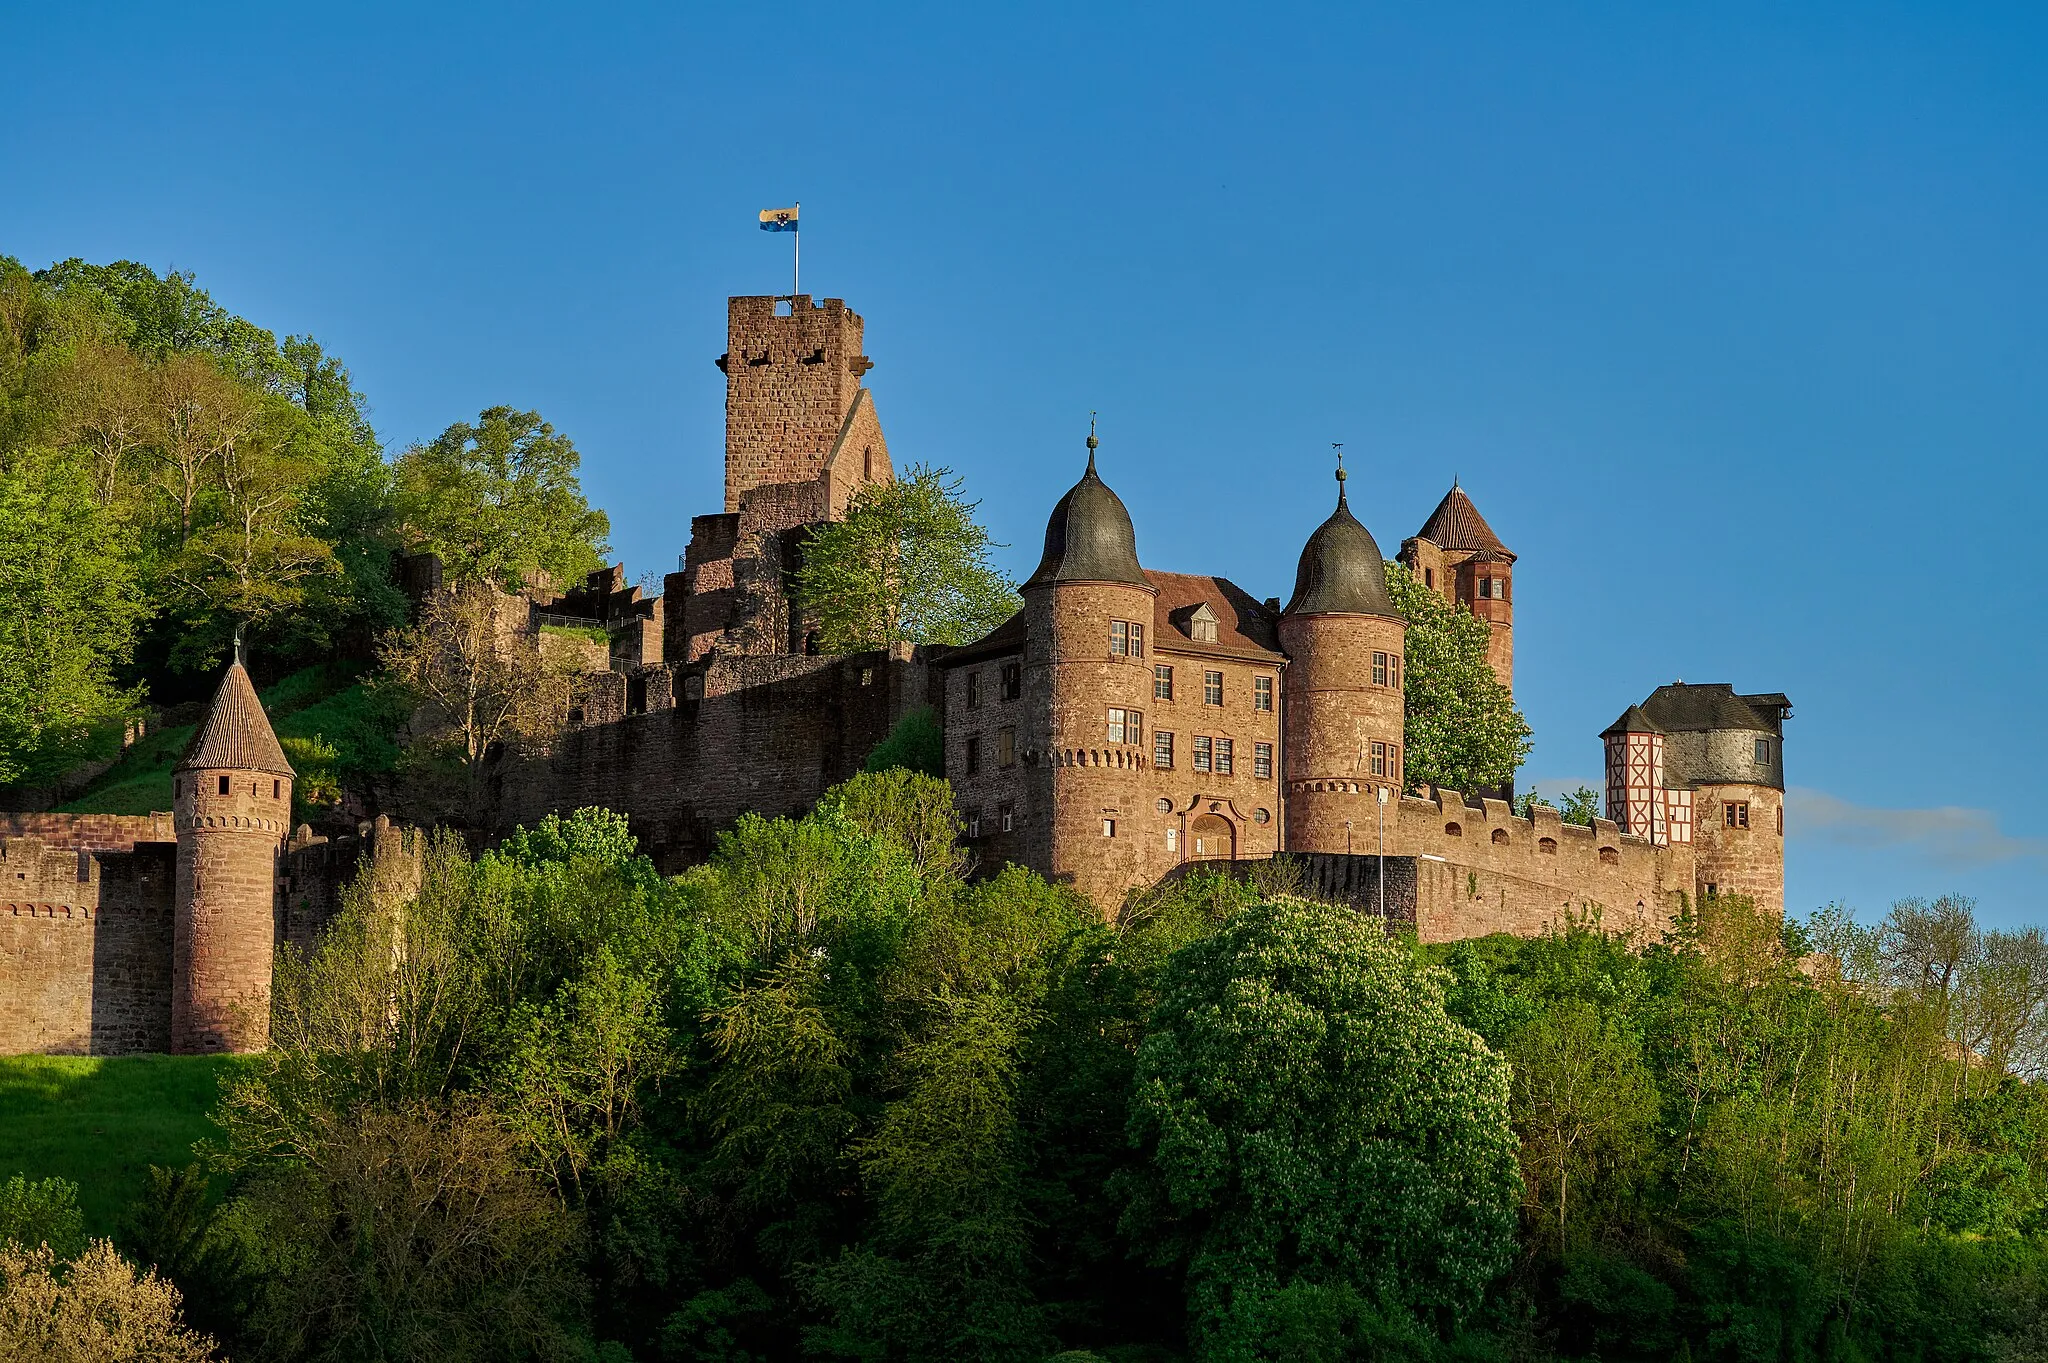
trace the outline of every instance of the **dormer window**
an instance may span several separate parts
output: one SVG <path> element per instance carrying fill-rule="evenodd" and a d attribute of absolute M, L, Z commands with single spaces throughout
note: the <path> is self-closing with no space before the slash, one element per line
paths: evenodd
<path fill-rule="evenodd" d="M 1218 619 L 1205 601 L 1198 605 L 1189 618 L 1188 625 L 1189 635 L 1194 641 L 1213 643 L 1218 641 Z"/>

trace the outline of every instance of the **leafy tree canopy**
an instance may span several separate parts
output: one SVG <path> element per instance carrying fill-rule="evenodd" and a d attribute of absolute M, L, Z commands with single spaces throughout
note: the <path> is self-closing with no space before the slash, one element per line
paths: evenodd
<path fill-rule="evenodd" d="M 578 475 L 580 457 L 571 440 L 533 412 L 501 406 L 483 410 L 475 423 L 456 422 L 430 443 L 407 449 L 395 462 L 399 509 L 405 531 L 414 544 L 437 554 L 458 580 L 489 582 L 515 592 L 529 575 L 543 571 L 558 584 L 570 585 L 603 565 L 610 528 L 608 518 L 585 500 Z"/>
<path fill-rule="evenodd" d="M 1126 1225 L 1186 1263 L 1190 1312 L 1202 1357 L 1221 1360 L 1268 1357 L 1283 1294 L 1304 1287 L 1347 1290 L 1363 1301 L 1415 1313 L 1426 1323 L 1451 1325 L 1475 1312 L 1486 1288 L 1512 1261 L 1520 1183 L 1510 1122 L 1508 1069 L 1477 1036 L 1445 1014 L 1441 980 L 1373 921 L 1348 910 L 1283 898 L 1245 910 L 1169 962 L 1151 1032 L 1138 1052 L 1131 1130 L 1148 1154 Z"/>
<path fill-rule="evenodd" d="M 892 642 L 963 644 L 980 637 L 1009 617 L 1020 604 L 1013 584 L 988 562 L 992 541 L 972 516 L 978 504 L 964 500 L 961 481 L 947 469 L 917 465 L 901 480 L 862 487 L 842 520 L 821 527 L 806 546 L 797 577 L 798 604 L 806 617 L 818 621 L 821 646 L 829 653 L 881 648 Z"/>

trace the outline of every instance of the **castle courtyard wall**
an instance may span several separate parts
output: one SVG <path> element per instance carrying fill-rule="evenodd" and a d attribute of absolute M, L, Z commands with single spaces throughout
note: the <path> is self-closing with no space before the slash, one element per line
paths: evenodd
<path fill-rule="evenodd" d="M 1422 941 L 1448 941 L 1499 933 L 1534 936 L 1568 916 L 1596 909 L 1606 930 L 1657 935 L 1694 889 L 1692 849 L 1660 846 L 1621 832 L 1612 821 L 1597 818 L 1590 827 L 1563 823 L 1555 809 L 1536 805 L 1530 818 L 1517 818 L 1505 802 L 1488 798 L 1475 805 L 1456 792 L 1438 791 L 1427 797 L 1404 796 L 1389 829 L 1389 850 L 1417 857 L 1416 927 Z"/>
<path fill-rule="evenodd" d="M 53 845 L 41 838 L 17 837 L 0 841 L 0 1053 L 111 1054 L 168 1049 L 175 851 L 173 844 L 146 844 L 130 853 L 97 853 Z M 77 829 L 76 840 L 104 836 L 104 830 Z"/>

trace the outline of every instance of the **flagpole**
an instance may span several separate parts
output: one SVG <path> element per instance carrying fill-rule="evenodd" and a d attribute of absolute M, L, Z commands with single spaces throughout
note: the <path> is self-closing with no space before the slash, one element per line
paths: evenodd
<path fill-rule="evenodd" d="M 793 279 L 792 306 L 800 290 L 800 212 L 796 230 L 792 232 L 793 242 Z M 795 207 L 800 211 L 800 201 L 796 201 Z"/>

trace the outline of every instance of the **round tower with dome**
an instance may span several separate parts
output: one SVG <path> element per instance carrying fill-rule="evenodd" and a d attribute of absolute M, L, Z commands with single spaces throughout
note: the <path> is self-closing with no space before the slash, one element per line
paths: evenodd
<path fill-rule="evenodd" d="M 1405 755 L 1403 681 L 1406 623 L 1388 593 L 1383 558 L 1373 537 L 1349 510 L 1340 466 L 1336 510 L 1308 539 L 1300 557 L 1294 592 L 1279 621 L 1280 644 L 1289 660 L 1284 721 L 1287 848 L 1302 851 L 1374 851 L 1381 792 L 1390 805 L 1400 800 Z"/>
<path fill-rule="evenodd" d="M 1099 897 L 1120 898 L 1122 887 L 1141 882 L 1148 858 L 1136 832 L 1148 796 L 1144 775 L 1149 763 L 1145 717 L 1152 692 L 1151 636 L 1156 592 L 1140 566 L 1131 518 L 1120 498 L 1101 480 L 1096 467 L 1097 438 L 1090 429 L 1086 472 L 1056 505 L 1048 521 L 1041 561 L 1021 588 L 1027 648 L 1022 671 L 1024 711 L 1034 719 L 1030 758 L 1048 771 L 1042 817 L 1052 875 Z"/>
<path fill-rule="evenodd" d="M 289 832 L 293 773 L 238 655 L 226 671 L 206 719 L 174 773 L 176 867 L 171 1012 L 171 1048 L 174 1053 L 254 1052 L 267 1047 L 276 921 L 278 858 Z"/>

